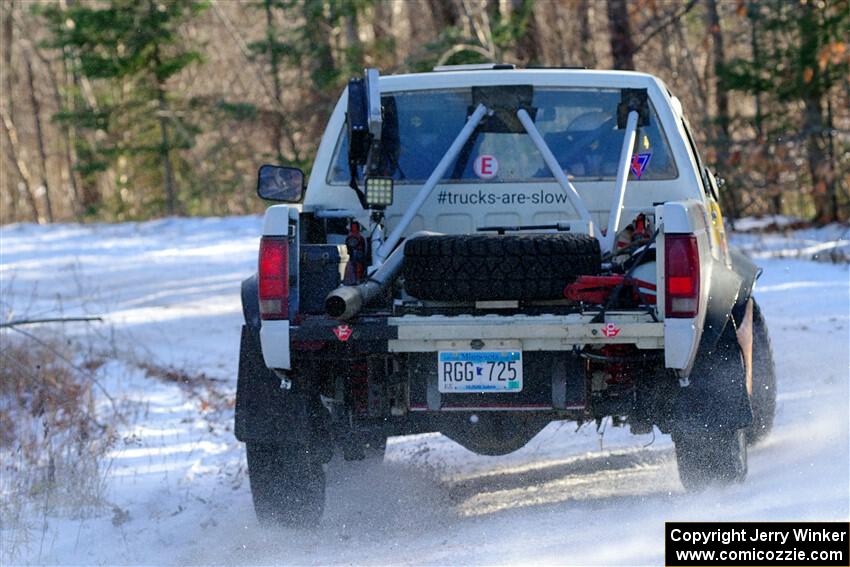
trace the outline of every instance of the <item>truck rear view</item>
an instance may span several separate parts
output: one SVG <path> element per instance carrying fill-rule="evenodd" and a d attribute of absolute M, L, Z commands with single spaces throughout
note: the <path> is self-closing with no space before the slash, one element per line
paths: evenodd
<path fill-rule="evenodd" d="M 679 104 L 656 78 L 636 73 L 547 70 L 484 69 L 380 78 L 374 69 L 349 84 L 329 122 L 305 192 L 303 173 L 293 168 L 262 166 L 259 179 L 259 195 L 296 203 L 267 209 L 256 276 L 242 285 L 245 310 L 235 432 L 247 445 L 255 504 L 261 520 L 295 524 L 319 520 L 325 491 L 323 465 L 337 449 L 349 460 L 381 450 L 388 436 L 437 430 L 476 453 L 495 455 L 516 451 L 552 420 L 600 423 L 605 417 L 640 434 L 656 428 L 674 437 L 682 482 L 689 488 L 744 479 L 747 442 L 767 433 L 774 413 L 773 369 L 765 326 L 751 296 L 758 269 L 728 249 L 713 176 L 702 166 Z"/>

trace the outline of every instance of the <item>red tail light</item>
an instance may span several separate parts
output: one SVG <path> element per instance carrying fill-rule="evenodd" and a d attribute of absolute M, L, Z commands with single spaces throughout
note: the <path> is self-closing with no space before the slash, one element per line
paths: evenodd
<path fill-rule="evenodd" d="M 700 272 L 698 246 L 696 236 L 687 234 L 667 234 L 664 241 L 665 255 L 665 277 L 666 301 L 665 316 L 673 318 L 691 318 L 696 316 L 699 306 L 700 284 Z"/>
<path fill-rule="evenodd" d="M 279 320 L 288 318 L 289 288 L 289 240 L 285 237 L 266 237 L 261 238 L 259 257 L 259 307 L 262 320 Z"/>

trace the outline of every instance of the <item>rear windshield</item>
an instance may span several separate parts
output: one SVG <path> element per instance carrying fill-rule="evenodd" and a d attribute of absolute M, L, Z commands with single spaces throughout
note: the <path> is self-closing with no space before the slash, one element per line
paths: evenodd
<path fill-rule="evenodd" d="M 616 128 L 616 111 L 620 98 L 620 90 L 587 89 L 535 88 L 532 105 L 536 109 L 535 124 L 565 172 L 579 180 L 606 180 L 615 178 L 624 131 Z M 393 177 L 399 183 L 421 183 L 429 176 L 464 125 L 473 103 L 471 89 L 396 92 L 382 96 L 382 107 L 395 109 L 398 127 L 397 143 L 382 160 L 383 174 Z M 479 128 L 447 172 L 444 178 L 456 182 L 517 182 L 554 179 L 527 133 L 485 132 Z M 677 178 L 677 171 L 669 147 L 654 110 L 651 109 L 650 125 L 639 129 L 633 153 L 630 180 L 660 180 Z M 347 132 L 344 128 L 337 145 L 328 181 L 333 184 L 346 184 L 350 181 Z"/>

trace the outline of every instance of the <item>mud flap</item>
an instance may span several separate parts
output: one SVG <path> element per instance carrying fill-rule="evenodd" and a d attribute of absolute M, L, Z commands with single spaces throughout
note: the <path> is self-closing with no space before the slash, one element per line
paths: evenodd
<path fill-rule="evenodd" d="M 753 420 L 750 398 L 747 390 L 746 371 L 734 324 L 730 321 L 726 326 L 714 349 L 700 348 L 690 379 L 689 386 L 679 388 L 673 409 L 672 430 L 679 433 L 693 433 L 706 430 L 715 431 L 724 429 L 734 431 L 751 425 Z"/>
<path fill-rule="evenodd" d="M 310 446 L 322 446 L 323 418 L 322 412 L 326 412 L 318 401 L 314 401 L 299 389 L 298 381 L 294 381 L 290 390 L 282 389 L 280 377 L 266 367 L 262 358 L 257 330 L 243 325 L 241 339 L 235 413 L 235 434 L 237 439 L 244 442 L 253 441 L 271 444 L 285 443 L 297 443 Z"/>

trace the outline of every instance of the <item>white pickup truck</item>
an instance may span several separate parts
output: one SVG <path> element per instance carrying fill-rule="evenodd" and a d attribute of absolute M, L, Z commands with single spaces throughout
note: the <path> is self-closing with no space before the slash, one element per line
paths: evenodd
<path fill-rule="evenodd" d="M 324 465 L 338 449 L 346 459 L 362 459 L 368 449 L 381 451 L 388 436 L 438 431 L 478 454 L 498 455 L 519 449 L 552 420 L 601 421 L 607 417 L 639 434 L 658 429 L 673 436 L 682 485 L 695 490 L 712 483 L 744 480 L 748 444 L 764 436 L 771 427 L 775 405 L 775 372 L 765 323 L 751 293 L 760 271 L 745 257 L 729 249 L 718 202 L 718 183 L 700 159 L 680 102 L 659 79 L 642 73 L 557 69 L 520 70 L 505 64 L 382 77 L 372 68 L 350 82 L 329 119 L 308 182 L 297 168 L 266 165 L 259 170 L 258 195 L 282 203 L 266 210 L 257 273 L 242 284 L 244 314 L 236 406 L 236 437 L 245 442 L 255 508 L 261 522 L 303 526 L 320 520 L 324 502 Z"/>

